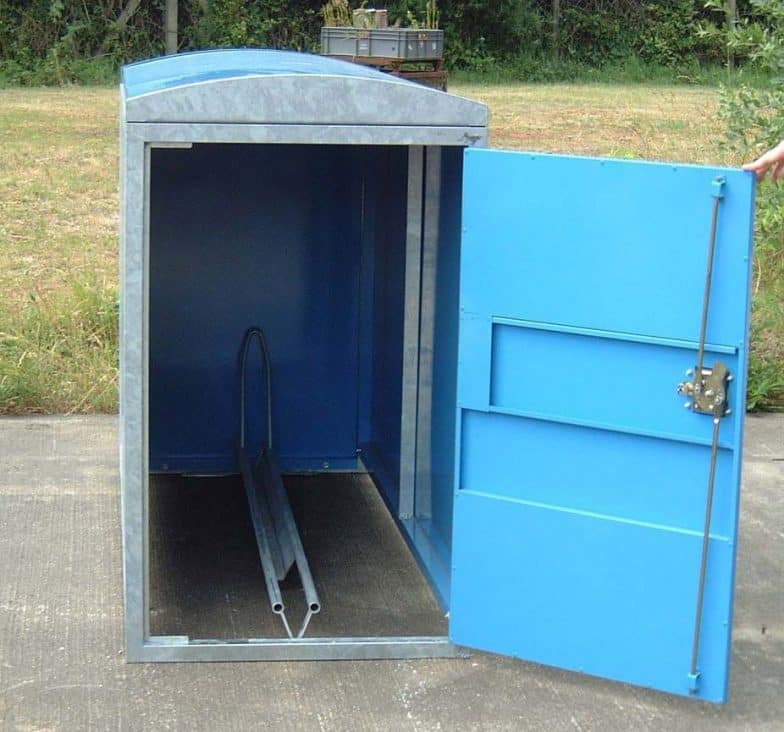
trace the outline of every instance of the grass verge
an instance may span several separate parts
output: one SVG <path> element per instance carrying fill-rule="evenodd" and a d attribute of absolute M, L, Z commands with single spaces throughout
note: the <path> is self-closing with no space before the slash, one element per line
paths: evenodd
<path fill-rule="evenodd" d="M 755 242 L 756 251 L 754 265 L 751 347 L 747 400 L 749 409 L 784 409 L 784 190 L 769 183 L 763 183 L 758 190 Z"/>
<path fill-rule="evenodd" d="M 697 60 L 691 64 L 676 66 L 645 63 L 635 57 L 607 64 L 599 68 L 575 62 L 567 59 L 561 60 L 531 56 L 522 56 L 518 59 L 496 64 L 487 64 L 487 68 L 480 70 L 455 70 L 450 73 L 450 78 L 459 83 L 507 84 L 536 83 L 619 84 L 623 85 L 638 84 L 717 86 L 721 85 L 734 86 L 740 83 L 755 86 L 763 86 L 770 80 L 770 74 L 749 65 L 730 70 L 724 66 L 700 64 Z"/>
<path fill-rule="evenodd" d="M 117 408 L 117 376 L 118 314 L 116 289 L 106 284 L 91 280 L 72 282 L 69 288 L 57 291 L 42 299 L 29 292 L 27 303 L 13 308 L 0 308 L 0 403 L 5 413 L 110 412 Z"/>

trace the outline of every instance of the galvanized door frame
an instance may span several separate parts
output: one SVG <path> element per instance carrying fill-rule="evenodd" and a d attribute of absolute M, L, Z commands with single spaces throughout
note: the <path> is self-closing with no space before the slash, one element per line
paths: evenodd
<path fill-rule="evenodd" d="M 401 414 L 401 446 L 399 518 L 404 521 L 419 518 L 429 518 L 431 511 L 431 476 L 430 453 L 431 448 L 433 356 L 435 332 L 435 312 L 441 183 L 441 149 L 436 146 L 411 146 L 409 150 L 409 164 L 404 309 L 403 399 Z"/>
<path fill-rule="evenodd" d="M 422 265 L 423 178 L 425 161 L 424 148 L 420 145 L 408 147 L 408 180 L 407 191 L 404 296 L 402 387 L 400 450 L 400 476 L 399 497 L 396 515 L 401 521 L 413 517 L 416 489 L 416 469 L 419 387 L 420 347 L 420 317 L 422 297 Z"/>
<path fill-rule="evenodd" d="M 187 636 L 151 636 L 149 624 L 149 512 L 148 417 L 149 215 L 150 149 L 154 147 L 185 147 L 200 143 L 323 144 L 434 146 L 482 146 L 486 141 L 486 131 L 473 127 L 328 126 L 288 125 L 127 123 L 122 112 L 120 158 L 122 220 L 120 258 L 122 300 L 120 314 L 120 458 L 126 660 L 130 662 L 163 661 L 291 660 L 452 657 L 460 653 L 447 637 L 368 637 L 279 639 L 192 639 Z M 419 370 L 418 338 L 415 358 L 410 362 Z M 412 391 L 414 411 L 419 398 L 418 389 Z M 421 246 L 421 228 L 418 240 L 411 238 L 411 246 Z"/>
<path fill-rule="evenodd" d="M 436 340 L 436 321 L 442 193 L 442 146 L 409 147 L 408 217 L 406 259 L 405 263 L 403 393 L 401 425 L 400 493 L 397 507 L 392 507 L 402 534 L 429 583 L 441 607 L 446 611 L 449 606 L 449 558 L 432 530 L 432 490 L 434 367 Z"/>

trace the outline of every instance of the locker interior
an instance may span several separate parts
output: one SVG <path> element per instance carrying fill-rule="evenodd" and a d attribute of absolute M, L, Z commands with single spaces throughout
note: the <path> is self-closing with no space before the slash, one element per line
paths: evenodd
<path fill-rule="evenodd" d="M 446 635 L 453 500 L 462 147 L 213 143 L 151 148 L 149 161 L 148 328 L 148 443 L 150 539 L 150 634 L 199 638 L 284 637 L 279 623 L 270 612 L 237 460 L 237 441 L 240 430 L 240 348 L 246 329 L 256 326 L 265 333 L 271 366 L 272 430 L 277 458 L 322 604 L 306 634 L 321 637 Z M 245 386 L 247 443 L 252 454 L 267 441 L 265 367 L 258 349 L 249 350 Z M 295 615 L 303 602 L 295 570 L 280 585 Z"/>

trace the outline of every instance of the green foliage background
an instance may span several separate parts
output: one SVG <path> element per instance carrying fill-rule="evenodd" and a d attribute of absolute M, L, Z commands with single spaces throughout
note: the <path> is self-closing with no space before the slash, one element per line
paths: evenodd
<path fill-rule="evenodd" d="M 723 61 L 727 55 L 723 11 L 705 0 L 562 0 L 559 33 L 553 33 L 550 0 L 440 0 L 441 23 L 446 31 L 448 66 L 486 72 L 498 64 L 518 64 L 524 76 L 532 59 L 598 68 L 633 57 L 647 64 L 680 67 Z M 67 83 L 73 81 L 101 81 L 103 76 L 111 77 L 121 63 L 162 54 L 164 0 L 143 0 L 124 28 L 117 23 L 128 0 L 0 0 L 0 78 L 11 83 Z M 228 46 L 257 46 L 311 50 L 317 49 L 323 0 L 179 0 L 180 50 Z M 367 5 L 387 8 L 392 21 L 424 16 L 425 0 L 391 0 Z M 754 0 L 739 0 L 739 11 L 742 18 L 753 18 L 756 11 Z"/>
<path fill-rule="evenodd" d="M 720 115 L 727 131 L 727 145 L 742 159 L 748 159 L 784 139 L 784 3 L 780 0 L 750 0 L 757 22 L 747 18 L 730 37 L 730 46 L 743 54 L 769 76 L 769 82 L 760 88 L 742 84 L 721 89 Z M 750 409 L 784 406 L 784 251 L 784 190 L 779 186 L 764 183 L 758 187 L 755 223 L 755 243 L 756 249 L 748 403 Z M 720 0 L 709 0 L 709 5 L 720 8 Z"/>

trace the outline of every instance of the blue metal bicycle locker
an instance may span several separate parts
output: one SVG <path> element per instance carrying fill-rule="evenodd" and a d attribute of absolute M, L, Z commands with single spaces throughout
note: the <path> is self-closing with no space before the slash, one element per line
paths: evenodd
<path fill-rule="evenodd" d="M 131 661 L 407 658 L 458 655 L 474 648 L 717 703 L 727 698 L 747 361 L 754 177 L 733 169 L 487 150 L 487 111 L 484 105 L 335 60 L 287 52 L 240 50 L 186 54 L 125 66 L 122 83 L 121 168 L 122 200 L 121 430 L 126 657 Z M 248 592 L 218 589 L 246 561 L 254 563 Z"/>

